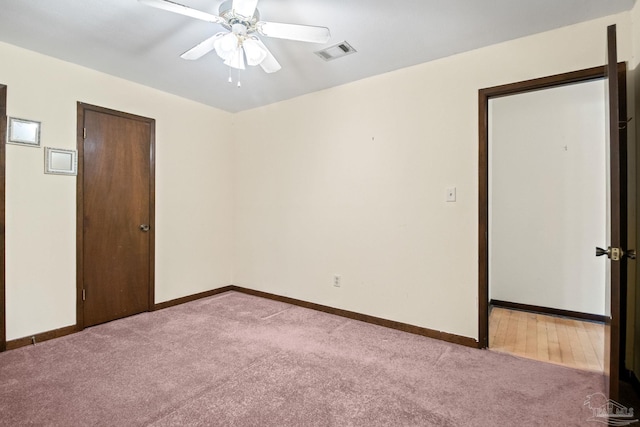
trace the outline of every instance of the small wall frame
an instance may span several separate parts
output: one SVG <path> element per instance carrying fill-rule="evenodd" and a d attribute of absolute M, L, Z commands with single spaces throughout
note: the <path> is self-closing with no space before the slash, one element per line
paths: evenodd
<path fill-rule="evenodd" d="M 56 149 L 58 148 L 45 147 L 45 174 L 70 175 L 77 175 L 77 150 Z"/>
<path fill-rule="evenodd" d="M 9 117 L 8 122 L 7 143 L 26 146 L 40 147 L 41 122 L 11 117 Z"/>

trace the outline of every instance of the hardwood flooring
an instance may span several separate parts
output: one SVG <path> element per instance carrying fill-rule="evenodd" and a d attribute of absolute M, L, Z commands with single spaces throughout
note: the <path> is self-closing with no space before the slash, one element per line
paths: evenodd
<path fill-rule="evenodd" d="M 491 307 L 489 323 L 489 348 L 495 351 L 511 353 L 523 357 L 567 366 L 585 370 L 603 372 L 604 336 L 604 325 L 599 323 L 495 307 Z"/>

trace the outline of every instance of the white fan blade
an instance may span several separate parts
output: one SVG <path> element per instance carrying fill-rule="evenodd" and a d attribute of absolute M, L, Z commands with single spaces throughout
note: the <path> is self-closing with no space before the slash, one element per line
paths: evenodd
<path fill-rule="evenodd" d="M 232 10 L 237 14 L 249 19 L 253 17 L 257 6 L 258 0 L 233 0 L 232 6 Z"/>
<path fill-rule="evenodd" d="M 156 8 L 169 11 L 201 20 L 208 22 L 217 23 L 221 24 L 226 22 L 221 17 L 201 11 L 167 0 L 137 0 L 141 3 Z"/>
<path fill-rule="evenodd" d="M 218 33 L 213 36 L 205 40 L 197 45 L 191 49 L 185 52 L 180 57 L 187 60 L 196 60 L 200 58 L 211 51 L 215 49 L 215 41 L 225 35 L 225 33 Z"/>
<path fill-rule="evenodd" d="M 279 71 L 282 67 L 269 50 L 260 39 L 255 38 L 256 43 L 264 50 L 267 54 L 265 58 L 260 64 L 263 70 L 268 73 L 273 73 Z"/>
<path fill-rule="evenodd" d="M 261 21 L 257 23 L 256 27 L 259 33 L 265 36 L 284 39 L 318 43 L 326 43 L 330 38 L 330 32 L 328 28 L 324 27 L 301 25 L 293 24 L 275 23 Z"/>

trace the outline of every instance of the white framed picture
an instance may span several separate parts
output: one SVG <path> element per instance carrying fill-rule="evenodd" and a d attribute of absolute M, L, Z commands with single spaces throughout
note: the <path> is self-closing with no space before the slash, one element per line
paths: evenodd
<path fill-rule="evenodd" d="M 8 143 L 35 147 L 40 147 L 40 141 L 41 123 L 37 121 L 22 119 L 13 117 L 9 117 L 7 140 Z"/>
<path fill-rule="evenodd" d="M 77 175 L 77 150 L 56 149 L 58 148 L 45 147 L 45 173 L 49 174 L 68 175 Z"/>

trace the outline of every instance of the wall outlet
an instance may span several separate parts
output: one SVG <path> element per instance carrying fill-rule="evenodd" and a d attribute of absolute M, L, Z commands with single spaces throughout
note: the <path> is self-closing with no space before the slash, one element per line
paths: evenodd
<path fill-rule="evenodd" d="M 341 285 L 341 276 L 339 275 L 334 275 L 333 284 L 334 287 L 340 287 Z"/>

